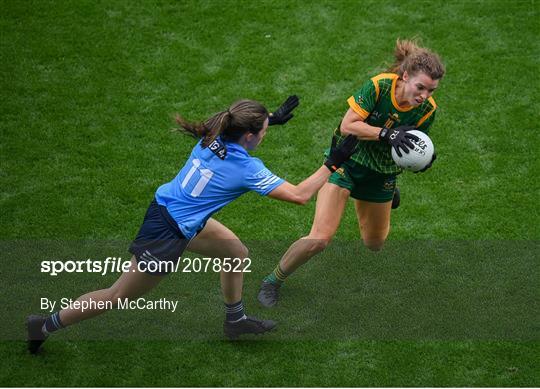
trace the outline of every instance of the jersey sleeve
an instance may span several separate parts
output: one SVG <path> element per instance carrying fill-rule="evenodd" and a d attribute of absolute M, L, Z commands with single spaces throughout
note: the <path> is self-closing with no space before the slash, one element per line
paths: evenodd
<path fill-rule="evenodd" d="M 247 189 L 254 191 L 264 196 L 268 195 L 273 190 L 280 185 L 285 182 L 285 180 L 272 173 L 268 168 L 266 168 L 262 161 L 256 158 L 252 158 L 250 166 L 246 173 L 244 180 L 244 184 Z"/>
<path fill-rule="evenodd" d="M 416 128 L 424 133 L 428 134 L 430 126 L 434 121 L 437 108 L 437 105 L 435 101 L 432 96 L 428 98 L 428 103 L 426 104 L 421 117 L 416 124 Z"/>
<path fill-rule="evenodd" d="M 348 103 L 351 109 L 357 113 L 364 121 L 374 109 L 376 104 L 378 91 L 378 87 L 376 80 L 370 79 L 359 90 L 348 99 Z"/>
<path fill-rule="evenodd" d="M 436 111 L 433 111 L 430 116 L 425 119 L 417 128 L 419 130 L 425 133 L 425 134 L 429 134 L 429 129 L 432 123 L 434 122 L 436 114 Z"/>

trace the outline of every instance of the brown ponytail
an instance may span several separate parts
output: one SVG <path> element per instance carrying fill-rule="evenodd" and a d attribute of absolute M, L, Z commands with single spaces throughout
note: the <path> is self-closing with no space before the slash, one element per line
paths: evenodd
<path fill-rule="evenodd" d="M 421 47 L 413 40 L 403 40 L 397 39 L 394 53 L 395 61 L 393 65 L 389 69 L 390 72 L 397 73 L 401 78 L 405 71 L 411 76 L 416 74 L 419 72 L 424 72 L 434 80 L 441 79 L 444 75 L 445 71 L 445 67 L 438 55 L 425 48 Z"/>
<path fill-rule="evenodd" d="M 258 102 L 253 100 L 241 100 L 236 102 L 226 110 L 215 114 L 202 123 L 195 123 L 189 122 L 177 113 L 175 118 L 176 122 L 180 127 L 177 130 L 186 134 L 203 139 L 202 146 L 207 147 L 216 137 L 221 136 L 223 140 L 234 142 L 238 141 L 244 133 L 250 132 L 255 134 L 262 130 L 264 122 L 268 116 L 268 110 Z"/>

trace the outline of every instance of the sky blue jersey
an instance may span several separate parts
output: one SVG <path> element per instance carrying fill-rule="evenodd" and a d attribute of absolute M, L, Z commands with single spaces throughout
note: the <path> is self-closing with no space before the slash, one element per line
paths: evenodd
<path fill-rule="evenodd" d="M 245 193 L 252 190 L 262 195 L 266 195 L 285 181 L 267 169 L 260 159 L 250 156 L 246 150 L 239 144 L 230 142 L 222 142 L 218 139 L 204 149 L 201 145 L 201 141 L 194 147 L 186 164 L 172 181 L 159 187 L 155 196 L 157 203 L 166 207 L 168 211 L 177 223 L 184 236 L 190 240 L 203 227 L 208 219 L 226 205 Z"/>

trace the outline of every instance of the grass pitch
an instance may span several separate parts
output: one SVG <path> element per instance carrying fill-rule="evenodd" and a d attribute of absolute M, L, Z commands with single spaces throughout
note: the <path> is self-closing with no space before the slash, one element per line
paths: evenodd
<path fill-rule="evenodd" d="M 284 127 L 272 128 L 256 155 L 274 172 L 292 182 L 298 182 L 319 166 L 331 132 L 347 109 L 346 100 L 365 80 L 390 64 L 396 38 L 416 36 L 442 56 L 448 71 L 435 96 L 440 109 L 431 134 L 438 152 L 438 161 L 426 175 L 401 175 L 402 207 L 394 213 L 389 240 L 407 245 L 414 241 L 469 241 L 524 242 L 538 258 L 539 218 L 536 210 L 538 161 L 537 102 L 539 57 L 538 28 L 539 5 L 537 1 L 427 2 L 264 1 L 136 2 L 123 1 L 21 2 L 3 0 L 0 18 L 1 71 L 1 238 L 7 247 L 11 240 L 129 240 L 135 235 L 154 190 L 177 173 L 194 143 L 169 131 L 174 111 L 199 121 L 240 98 L 254 98 L 274 109 L 293 92 L 302 98 L 294 120 Z M 352 339 L 339 327 L 327 329 L 334 334 L 318 339 L 274 335 L 263 341 L 231 343 L 220 340 L 73 340 L 61 335 L 46 344 L 46 354 L 36 358 L 26 355 L 21 337 L 2 336 L 0 385 L 11 386 L 539 386 L 540 376 L 534 367 L 539 352 L 537 324 L 532 323 L 528 337 L 443 339 Z M 215 216 L 245 240 L 273 241 L 281 249 L 309 231 L 315 203 L 302 207 L 275 202 L 250 193 Z M 286 282 L 292 307 L 306 300 L 305 315 L 311 312 L 306 294 L 323 276 L 337 283 L 328 298 L 351 304 L 359 301 L 349 285 L 340 285 L 340 274 L 369 272 L 376 257 L 362 249 L 349 261 L 314 262 Z M 197 325 L 213 326 L 219 334 L 222 317 L 217 278 L 210 274 L 192 289 L 175 275 L 152 293 L 185 296 L 185 310 L 196 318 L 206 308 Z M 5 281 L 1 294 L 7 299 L 9 329 L 29 312 L 17 311 L 17 296 L 26 296 L 29 284 L 40 268 L 28 259 L 3 256 L 0 270 Z M 281 332 L 296 331 L 295 312 L 284 304 L 275 311 L 264 311 L 256 305 L 255 294 L 261 276 L 272 269 L 283 251 L 254 263 L 254 274 L 246 276 L 245 299 L 248 311 L 268 317 L 279 316 Z M 358 228 L 351 203 L 336 238 L 342 244 L 358 245 Z M 520 290 L 521 279 L 511 280 L 503 265 L 494 285 L 507 285 L 494 291 Z M 77 290 L 78 277 L 48 283 L 51 294 Z M 435 275 L 453 263 L 425 260 Z M 77 331 L 99 331 L 100 320 L 82 324 Z M 471 266 L 470 280 L 482 279 L 482 266 Z M 474 258 L 456 258 L 466 271 Z M 186 323 L 171 316 L 171 324 L 181 330 Z M 530 262 L 530 276 L 538 275 L 538 263 Z M 151 325 L 153 315 L 141 316 L 142 324 Z M 538 312 L 538 303 L 532 298 L 529 312 Z M 313 329 L 325 327 L 314 315 Z M 502 305 L 501 318 L 510 312 Z"/>

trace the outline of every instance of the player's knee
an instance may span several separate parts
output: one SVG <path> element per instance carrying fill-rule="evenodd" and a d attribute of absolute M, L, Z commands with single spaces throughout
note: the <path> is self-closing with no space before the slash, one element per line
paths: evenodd
<path fill-rule="evenodd" d="M 241 258 L 241 259 L 250 257 L 249 256 L 249 249 L 242 243 L 238 245 L 237 246 L 234 251 L 235 251 L 234 256 L 236 258 Z"/>
<path fill-rule="evenodd" d="M 322 236 L 315 236 L 311 235 L 305 238 L 307 244 L 307 250 L 312 256 L 317 254 L 325 250 L 331 242 L 332 237 Z"/>
<path fill-rule="evenodd" d="M 113 303 L 113 305 L 114 307 L 119 300 L 119 299 L 122 300 L 125 298 L 124 293 L 123 293 L 119 290 L 116 288 L 111 288 L 110 287 L 108 296 L 109 294 L 108 300 Z"/>
<path fill-rule="evenodd" d="M 374 238 L 376 239 L 370 238 L 372 239 L 367 238 L 363 238 L 364 245 L 370 250 L 375 252 L 378 251 L 382 250 L 383 247 L 386 239 L 382 238 Z"/>
<path fill-rule="evenodd" d="M 315 251 L 317 252 L 321 252 L 326 249 L 331 242 L 331 238 L 322 238 L 324 239 L 319 239 L 315 240 Z"/>
<path fill-rule="evenodd" d="M 117 306 L 115 305 L 119 302 L 117 301 L 124 301 L 122 300 L 133 298 L 139 296 L 134 296 L 130 294 L 125 290 L 121 288 L 115 288 L 111 287 L 108 291 L 109 296 L 108 300 L 112 302 L 113 306 Z"/>
<path fill-rule="evenodd" d="M 374 251 L 380 251 L 383 247 L 388 235 L 389 231 L 389 227 L 377 229 L 373 228 L 368 229 L 362 226 L 361 231 L 361 236 L 364 244 L 369 250 Z"/>
<path fill-rule="evenodd" d="M 223 258 L 247 258 L 249 255 L 249 249 L 241 242 L 237 240 L 233 241 L 223 241 L 223 246 L 221 249 Z"/>

